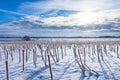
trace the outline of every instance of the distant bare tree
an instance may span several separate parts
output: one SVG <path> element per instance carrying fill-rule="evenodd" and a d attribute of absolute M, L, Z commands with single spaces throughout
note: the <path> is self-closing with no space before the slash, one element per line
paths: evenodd
<path fill-rule="evenodd" d="M 21 39 L 24 41 L 30 41 L 32 39 L 28 36 L 25 36 Z"/>

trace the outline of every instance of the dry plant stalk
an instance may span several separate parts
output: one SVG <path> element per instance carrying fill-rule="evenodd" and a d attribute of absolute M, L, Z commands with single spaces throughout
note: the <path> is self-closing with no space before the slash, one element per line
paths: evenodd
<path fill-rule="evenodd" d="M 51 80 L 53 80 L 52 67 L 51 66 L 50 53 L 48 48 L 47 50 L 47 54 L 48 58 L 49 68 L 50 72 Z"/>
<path fill-rule="evenodd" d="M 22 58 L 23 62 L 22 63 L 22 68 L 24 72 L 24 65 L 25 67 L 24 63 L 25 65 L 24 60 L 24 50 L 22 50 Z"/>

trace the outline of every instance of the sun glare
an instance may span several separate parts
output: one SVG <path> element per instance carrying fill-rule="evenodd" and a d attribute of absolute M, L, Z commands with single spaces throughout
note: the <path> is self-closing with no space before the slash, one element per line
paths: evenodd
<path fill-rule="evenodd" d="M 76 15 L 77 16 L 76 19 L 81 25 L 96 24 L 100 24 L 98 23 L 102 22 L 102 21 L 101 17 L 102 19 L 102 14 L 94 12 L 81 12 Z"/>

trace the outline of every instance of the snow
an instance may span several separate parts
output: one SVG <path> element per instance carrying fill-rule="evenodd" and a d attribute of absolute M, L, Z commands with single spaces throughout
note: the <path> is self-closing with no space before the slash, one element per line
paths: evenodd
<path fill-rule="evenodd" d="M 9 68 L 9 80 L 49 80 L 51 79 L 50 75 L 49 66 L 47 65 L 46 67 L 41 57 L 41 53 L 40 50 L 36 44 L 41 44 L 43 51 L 44 57 L 45 55 L 45 51 L 48 46 L 49 45 L 52 56 L 50 54 L 52 72 L 53 76 L 53 80 L 119 80 L 120 78 L 120 58 L 117 57 L 117 45 L 118 47 L 118 52 L 120 55 L 120 46 L 119 39 L 114 41 L 114 39 L 112 40 L 107 39 L 105 41 L 102 39 L 103 40 L 97 41 L 96 40 L 94 45 L 93 43 L 89 45 L 90 47 L 87 46 L 88 42 L 83 40 L 82 44 L 77 44 L 79 43 L 79 39 L 77 43 L 71 40 L 69 40 L 68 39 L 68 43 L 65 44 L 62 40 L 58 41 L 54 40 L 53 41 L 49 40 L 48 42 L 43 40 L 40 40 L 40 42 L 34 41 L 36 42 L 8 42 L 0 42 L 0 56 L 1 54 L 0 61 L 0 80 L 6 80 L 6 75 L 5 56 L 4 45 L 7 46 L 16 46 L 12 49 L 16 49 L 12 51 L 13 55 L 13 61 L 12 61 L 9 48 L 8 47 L 6 48 L 9 52 L 8 56 Z M 78 55 L 75 59 L 75 55 L 73 54 L 75 46 L 76 48 L 77 56 L 78 54 L 77 50 L 80 50 L 81 56 L 84 65 L 84 50 L 85 48 L 86 60 L 85 62 L 86 66 L 87 70 L 81 70 L 76 60 L 80 61 Z M 25 50 L 28 49 L 28 60 L 26 63 L 26 57 L 25 60 L 25 69 L 23 72 L 22 67 L 22 50 Z M 56 54 L 59 54 L 60 61 L 54 63 L 52 55 L 55 59 L 55 55 L 53 53 L 53 49 L 58 47 L 58 53 Z M 97 52 L 97 45 L 100 47 L 98 48 L 103 50 L 101 50 L 103 53 L 103 61 L 101 55 L 99 61 L 97 54 L 99 50 Z M 36 50 L 37 56 L 36 58 L 35 56 L 36 62 L 36 68 L 33 59 L 33 49 Z M 63 50 L 64 55 L 64 56 L 63 60 L 62 57 L 61 53 L 62 53 L 60 46 L 58 45 L 62 44 L 63 49 L 66 47 L 66 56 L 65 54 L 65 50 Z M 102 43 L 106 43 L 106 45 L 107 55 L 105 52 Z M 21 49 L 21 60 L 19 63 L 19 50 L 17 49 Z M 30 47 L 26 48 L 25 45 L 27 45 L 28 47 L 28 43 Z M 95 52 L 92 50 L 93 46 L 96 46 L 94 47 Z M 108 45 L 109 41 L 111 41 L 111 43 L 109 43 L 113 45 Z M 100 41 L 101 41 L 101 44 L 99 45 L 96 43 L 100 43 Z M 53 42 L 55 46 L 54 47 L 52 46 Z M 25 58 L 26 56 L 26 50 L 25 52 Z M 67 41 L 67 40 L 65 41 L 66 43 Z M 88 65 L 89 68 L 87 68 Z M 94 41 L 93 39 L 92 42 Z M 23 43 L 25 44 L 20 44 Z M 71 41 L 71 45 L 70 43 Z M 47 43 L 47 47 L 46 45 Z M 48 60 L 47 63 L 48 64 Z"/>

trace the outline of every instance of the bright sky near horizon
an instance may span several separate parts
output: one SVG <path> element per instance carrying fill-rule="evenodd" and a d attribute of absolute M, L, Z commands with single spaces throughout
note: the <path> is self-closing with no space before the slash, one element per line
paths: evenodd
<path fill-rule="evenodd" d="M 119 35 L 120 31 L 120 27 L 118 26 L 119 25 L 120 16 L 119 11 L 120 13 L 120 0 L 0 0 L 0 24 L 5 24 L 9 22 L 9 23 L 14 21 L 27 20 L 31 22 L 39 21 L 42 22 L 42 26 L 56 26 L 57 28 L 61 27 L 66 29 L 66 26 L 73 27 L 75 26 L 75 27 L 75 28 L 71 28 L 76 30 L 81 29 L 81 25 L 82 27 L 83 25 L 86 30 L 82 31 L 85 32 L 101 32 L 105 31 L 109 32 L 113 32 L 116 34 L 114 35 Z M 92 27 L 90 26 L 95 25 L 99 26 L 101 27 Z M 108 25 L 103 25 L 103 24 L 107 24 Z M 111 24 L 114 26 L 111 27 Z M 102 25 L 102 28 L 101 26 L 99 25 Z M 77 26 L 78 26 L 77 29 L 76 26 Z M 109 34 L 114 34 L 112 33 L 111 33 Z M 114 25 L 112 24 L 116 24 Z M 89 29 L 86 29 L 87 28 Z"/>

